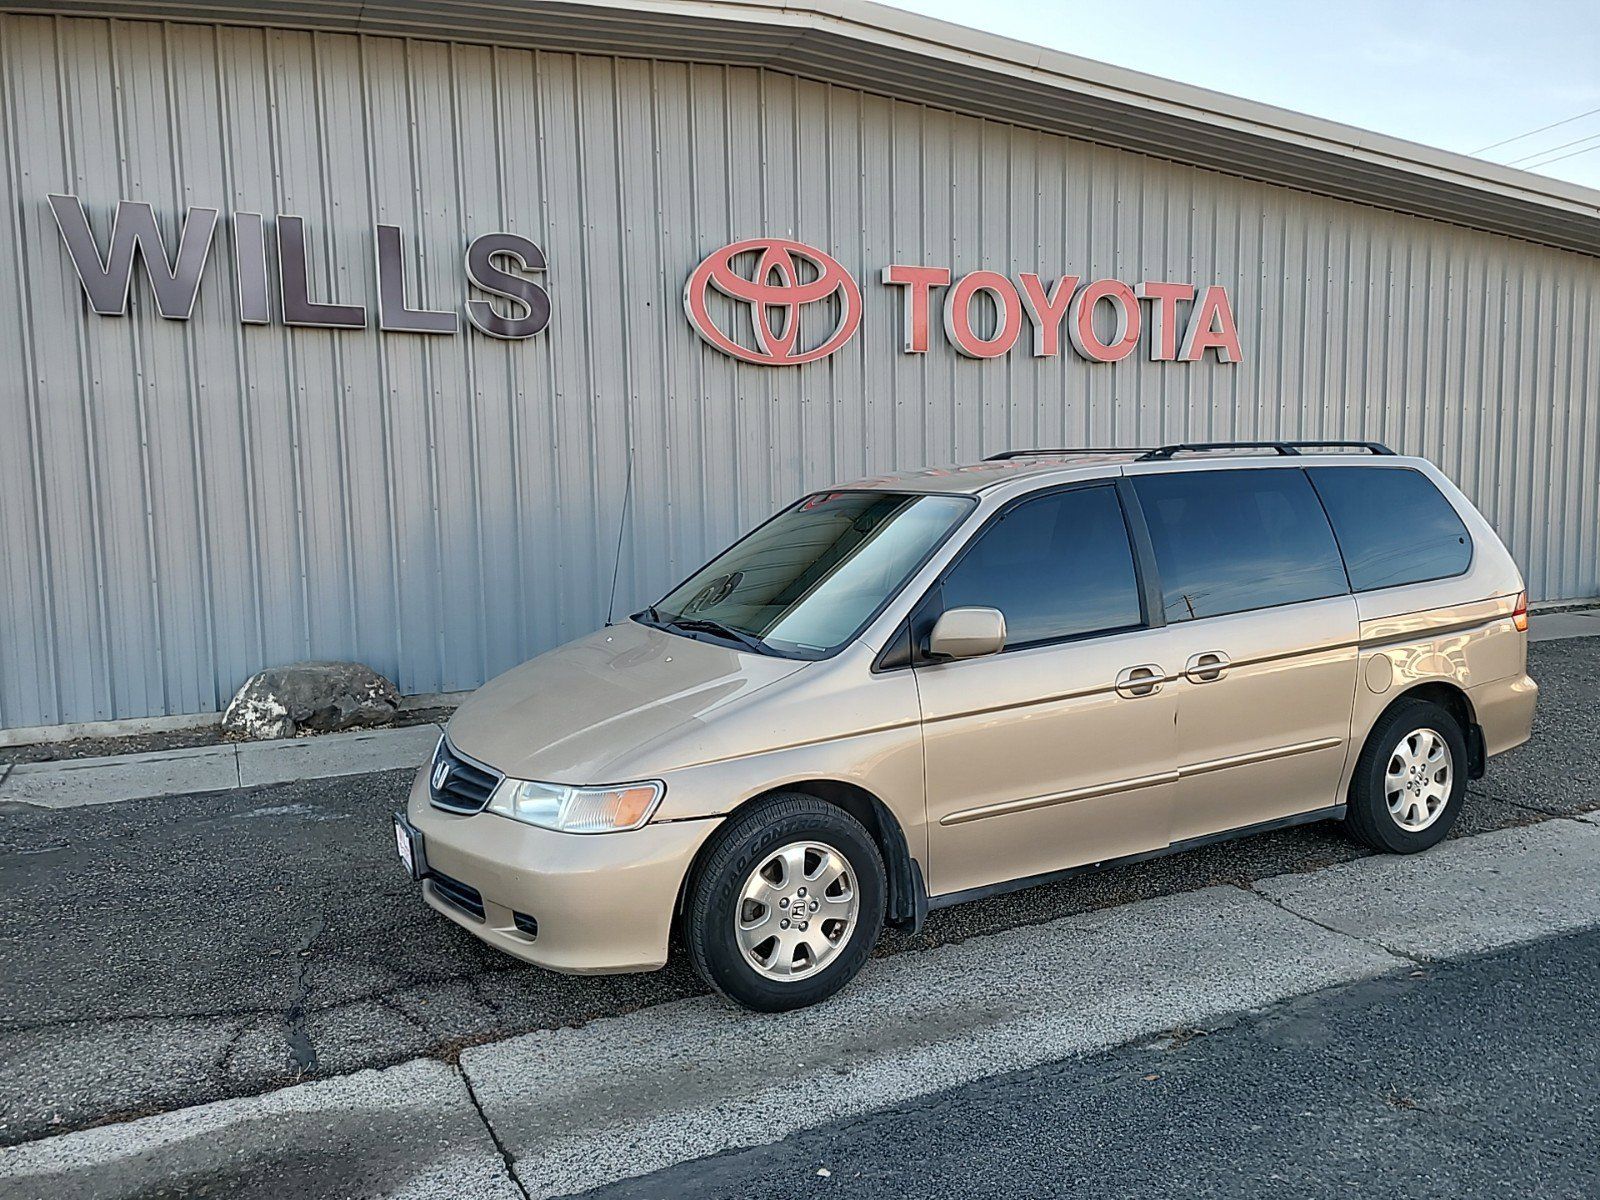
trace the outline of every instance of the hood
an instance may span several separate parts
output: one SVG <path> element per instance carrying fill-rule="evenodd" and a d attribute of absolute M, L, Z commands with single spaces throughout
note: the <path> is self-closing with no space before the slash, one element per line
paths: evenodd
<path fill-rule="evenodd" d="M 801 669 L 805 662 L 747 652 L 673 634 L 627 620 L 560 647 L 511 670 L 484 685 L 460 706 L 448 724 L 448 738 L 459 751 L 515 778 L 574 784 L 616 783 L 647 777 L 707 756 L 705 721 L 717 710 Z"/>

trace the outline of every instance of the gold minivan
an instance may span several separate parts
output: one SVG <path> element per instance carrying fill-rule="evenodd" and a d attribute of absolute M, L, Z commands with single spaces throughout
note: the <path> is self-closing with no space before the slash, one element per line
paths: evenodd
<path fill-rule="evenodd" d="M 1486 758 L 1527 740 L 1538 688 L 1526 673 L 1526 602 L 1519 570 L 1484 518 L 1434 466 L 1370 442 L 1172 445 L 1152 450 L 1018 451 L 976 465 L 898 473 L 807 495 L 741 539 L 649 608 L 503 674 L 462 703 L 394 825 L 400 854 L 429 905 L 502 951 L 560 972 L 623 972 L 661 968 L 675 934 L 710 987 L 752 1009 L 787 1010 L 829 997 L 859 971 L 886 922 L 916 928 L 931 908 L 1258 831 L 1335 818 L 1374 850 L 1415 853 L 1445 838 Z"/>

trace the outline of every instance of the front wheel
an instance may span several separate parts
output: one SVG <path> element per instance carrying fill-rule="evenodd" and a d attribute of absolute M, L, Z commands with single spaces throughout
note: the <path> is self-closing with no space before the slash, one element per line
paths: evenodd
<path fill-rule="evenodd" d="M 1376 850 L 1392 853 L 1415 853 L 1444 840 L 1458 816 L 1466 794 L 1468 757 L 1464 733 L 1455 717 L 1441 706 L 1422 700 L 1402 700 L 1380 718 L 1358 760 L 1350 790 L 1345 826 L 1358 840 Z"/>
<path fill-rule="evenodd" d="M 817 1003 L 838 991 L 859 972 L 882 930 L 887 882 L 881 857 L 869 833 L 845 811 L 805 794 L 777 795 L 746 810 L 722 830 L 692 885 L 685 914 L 685 939 L 697 972 L 715 990 L 742 1006 L 761 1011 L 783 1011 Z"/>

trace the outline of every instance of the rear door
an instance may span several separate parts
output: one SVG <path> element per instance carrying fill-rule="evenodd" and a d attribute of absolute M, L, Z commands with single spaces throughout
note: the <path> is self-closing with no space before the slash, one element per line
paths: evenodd
<path fill-rule="evenodd" d="M 1349 741 L 1357 659 L 1358 619 L 1340 553 L 1322 506 L 1303 471 L 1293 467 L 1222 467 L 1135 474 L 1131 478 L 1155 556 L 1164 617 L 1173 633 L 1179 771 L 1171 833 L 1174 843 L 1334 807 Z"/>
<path fill-rule="evenodd" d="M 917 665 L 915 672 L 923 714 L 929 835 L 929 889 L 936 896 L 963 892 L 1166 846 L 1174 780 L 1176 697 L 1166 677 L 1172 665 L 1170 631 L 1152 626 L 1119 487 L 1110 479 L 1022 498 L 984 526 L 941 578 L 912 620 L 921 637 L 945 609 L 969 606 L 997 607 L 1008 621 L 1006 650 L 988 657 Z"/>

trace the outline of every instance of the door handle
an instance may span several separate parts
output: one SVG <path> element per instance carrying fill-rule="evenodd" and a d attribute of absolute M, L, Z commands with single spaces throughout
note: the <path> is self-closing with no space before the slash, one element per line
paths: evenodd
<path fill-rule="evenodd" d="M 1193 683 L 1207 683 L 1223 678 L 1231 664 L 1229 657 L 1221 651 L 1208 651 L 1195 654 L 1188 659 L 1184 672 L 1185 677 Z"/>
<path fill-rule="evenodd" d="M 1158 693 L 1165 681 L 1164 671 L 1158 664 L 1141 664 L 1124 668 L 1116 677 L 1115 688 L 1118 693 L 1127 698 L 1139 698 Z"/>

